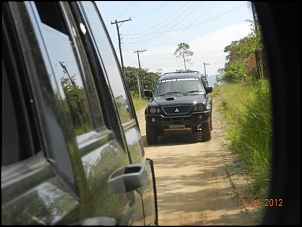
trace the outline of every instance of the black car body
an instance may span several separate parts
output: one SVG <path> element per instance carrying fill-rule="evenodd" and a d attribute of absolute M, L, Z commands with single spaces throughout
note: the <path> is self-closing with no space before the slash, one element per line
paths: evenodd
<path fill-rule="evenodd" d="M 129 91 L 125 85 L 125 81 L 107 30 L 96 6 L 93 2 L 2 2 L 2 150 L 1 183 L 2 206 L 1 219 L 2 225 L 55 225 L 59 224 L 96 225 L 157 225 L 157 206 L 155 178 L 152 160 L 145 157 L 140 131 Z"/>
<path fill-rule="evenodd" d="M 164 135 L 166 130 L 190 130 L 194 133 L 201 134 L 202 140 L 207 141 L 211 139 L 212 122 L 211 118 L 212 114 L 212 99 L 209 93 L 212 92 L 212 87 L 207 87 L 199 72 L 193 71 L 195 72 L 176 72 L 164 74 L 158 81 L 153 92 L 146 90 L 144 95 L 151 98 L 148 105 L 145 110 L 146 130 L 146 135 L 148 144 L 154 144 L 158 143 L 158 136 Z"/>

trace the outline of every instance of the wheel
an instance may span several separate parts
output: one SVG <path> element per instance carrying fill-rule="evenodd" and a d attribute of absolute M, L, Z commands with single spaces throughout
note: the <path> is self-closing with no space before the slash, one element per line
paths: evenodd
<path fill-rule="evenodd" d="M 157 128 L 154 126 L 150 124 L 147 124 L 146 122 L 146 133 L 147 143 L 150 145 L 156 144 L 158 143 L 158 139 Z"/>
<path fill-rule="evenodd" d="M 202 127 L 202 139 L 203 141 L 207 141 L 211 140 L 211 117 L 209 117 L 205 123 L 203 123 L 201 127 Z"/>

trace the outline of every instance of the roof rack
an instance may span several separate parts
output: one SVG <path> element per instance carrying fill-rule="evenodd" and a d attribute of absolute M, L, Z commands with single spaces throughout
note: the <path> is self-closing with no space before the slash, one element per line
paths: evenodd
<path fill-rule="evenodd" d="M 176 71 L 178 72 L 168 72 L 163 74 L 163 75 L 167 74 L 178 73 L 195 73 L 202 74 L 198 71 L 188 71 L 182 72 Z"/>

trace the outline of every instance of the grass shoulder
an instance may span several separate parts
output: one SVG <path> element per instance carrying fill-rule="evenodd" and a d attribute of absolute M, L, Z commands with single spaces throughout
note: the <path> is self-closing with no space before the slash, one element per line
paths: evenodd
<path fill-rule="evenodd" d="M 134 96 L 135 97 L 132 97 L 133 104 L 136 112 L 137 112 L 147 107 L 148 103 L 148 99 L 143 98 L 139 98 Z"/>
<path fill-rule="evenodd" d="M 222 126 L 226 134 L 226 138 L 229 142 L 229 147 L 232 152 L 237 155 L 238 159 L 242 162 L 243 168 L 249 176 L 252 181 L 251 188 L 246 190 L 250 190 L 254 197 L 263 200 L 267 197 L 270 178 L 271 164 L 271 149 L 272 127 L 271 123 L 272 119 L 271 108 L 271 98 L 269 81 L 265 80 L 261 80 L 259 81 L 249 81 L 232 84 L 227 84 L 214 87 L 212 95 L 213 99 L 213 104 L 222 116 Z"/>

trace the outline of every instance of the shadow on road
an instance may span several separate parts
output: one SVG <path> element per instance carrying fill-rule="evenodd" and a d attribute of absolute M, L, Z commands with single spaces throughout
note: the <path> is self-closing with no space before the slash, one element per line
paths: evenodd
<path fill-rule="evenodd" d="M 197 134 L 190 131 L 188 132 L 165 132 L 167 133 L 163 136 L 159 136 L 158 144 L 152 146 L 161 146 L 163 145 L 168 146 L 166 145 L 173 146 L 177 146 L 181 144 L 190 144 L 199 143 L 201 142 L 199 139 Z M 151 146 L 147 143 L 147 142 L 145 134 L 144 136 L 143 134 L 142 139 L 145 147 Z"/>

